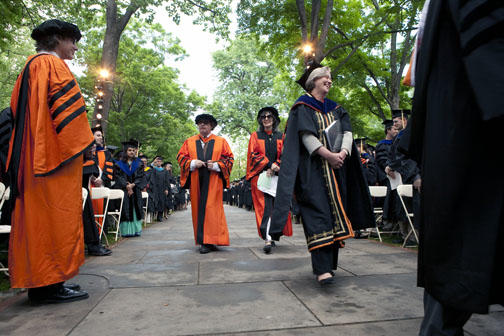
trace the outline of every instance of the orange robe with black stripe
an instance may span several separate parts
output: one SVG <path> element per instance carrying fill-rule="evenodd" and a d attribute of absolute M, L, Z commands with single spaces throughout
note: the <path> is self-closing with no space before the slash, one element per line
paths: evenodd
<path fill-rule="evenodd" d="M 247 168 L 246 179 L 250 181 L 255 214 L 258 233 L 261 238 L 265 239 L 261 233 L 261 224 L 264 232 L 266 223 L 262 223 L 265 212 L 271 216 L 273 204 L 265 204 L 265 197 L 263 192 L 258 189 L 257 184 L 260 174 L 267 169 L 274 163 L 280 167 L 280 158 L 283 147 L 283 135 L 279 132 L 275 132 L 268 134 L 265 132 L 253 132 L 250 137 L 248 148 L 247 161 Z M 267 150 L 266 141 L 273 141 L 276 150 L 276 154 L 273 160 L 268 159 Z M 290 213 L 283 231 L 283 235 L 288 236 L 292 236 L 292 223 Z"/>
<path fill-rule="evenodd" d="M 229 235 L 223 205 L 223 191 L 224 187 L 229 187 L 229 179 L 234 160 L 233 154 L 227 142 L 224 138 L 211 134 L 206 139 L 198 135 L 192 136 L 185 141 L 178 153 L 177 160 L 181 168 L 181 172 L 180 183 L 183 188 L 190 188 L 191 204 L 195 243 L 200 245 L 202 244 L 229 245 Z M 190 165 L 191 161 L 197 159 L 207 162 L 209 160 L 218 163 L 221 172 L 217 172 L 204 167 L 190 171 Z M 205 152 L 202 147 L 202 142 L 207 144 Z"/>
<path fill-rule="evenodd" d="M 93 138 L 87 119 L 85 104 L 78 85 L 66 63 L 57 56 L 46 54 L 35 58 L 29 68 L 29 87 L 26 108 L 19 107 L 25 111 L 25 120 L 22 141 L 15 141 L 16 128 L 10 140 L 8 163 L 14 166 L 19 163 L 17 186 L 19 191 L 12 216 L 9 250 L 9 267 L 12 288 L 30 288 L 44 286 L 68 280 L 76 275 L 84 260 L 83 226 L 82 221 L 82 182 L 83 152 L 91 145 Z M 16 117 L 17 113 L 21 76 L 17 80 L 12 94 L 11 109 Z M 12 153 L 13 145 L 21 148 L 19 162 Z"/>
<path fill-rule="evenodd" d="M 98 165 L 102 172 L 101 178 L 103 182 L 103 187 L 110 187 L 111 182 L 113 179 L 113 169 L 114 163 L 113 163 L 111 155 L 109 151 L 105 149 L 100 150 L 96 150 L 95 155 L 96 160 Z M 92 203 L 95 215 L 101 215 L 104 211 L 104 199 L 93 199 Z M 103 218 L 98 218 L 98 221 L 101 227 Z"/>

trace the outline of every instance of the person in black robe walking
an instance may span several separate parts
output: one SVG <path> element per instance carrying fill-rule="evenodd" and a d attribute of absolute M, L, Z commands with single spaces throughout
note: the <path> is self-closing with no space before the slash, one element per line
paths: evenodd
<path fill-rule="evenodd" d="M 496 163 L 494 147 L 487 144 L 500 143 L 504 126 L 504 3 L 500 1 L 427 1 L 424 11 L 425 26 L 421 23 L 415 52 L 417 56 L 416 70 L 411 82 L 415 87 L 410 143 L 401 143 L 421 165 L 422 174 L 420 224 L 420 243 L 418 257 L 418 285 L 424 288 L 424 305 L 425 313 L 420 332 L 420 336 L 443 335 L 464 335 L 463 326 L 473 313 L 486 314 L 490 304 L 504 304 L 504 179 L 501 166 Z"/>
<path fill-rule="evenodd" d="M 291 109 L 287 123 L 282 159 L 282 168 L 279 173 L 279 178 L 274 209 L 271 222 L 270 235 L 273 240 L 278 240 L 281 236 L 291 208 L 291 200 L 294 192 L 299 206 L 308 247 L 311 254 L 313 271 L 321 285 L 333 283 L 334 275 L 333 270 L 337 269 L 338 252 L 343 240 L 354 236 L 353 230 L 363 229 L 375 226 L 369 190 L 363 174 L 358 152 L 353 142 L 349 115 L 341 106 L 326 97 L 332 84 L 330 69 L 313 63 L 298 82 L 309 93 L 300 97 Z M 343 136 L 341 145 L 332 153 L 323 131 L 335 122 L 341 126 L 338 133 Z"/>

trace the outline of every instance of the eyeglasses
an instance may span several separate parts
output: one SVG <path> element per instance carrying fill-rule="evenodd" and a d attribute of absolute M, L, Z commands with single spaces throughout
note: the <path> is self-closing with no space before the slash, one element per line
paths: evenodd
<path fill-rule="evenodd" d="M 262 120 L 269 118 L 269 119 L 273 119 L 273 115 L 261 115 L 260 118 Z"/>

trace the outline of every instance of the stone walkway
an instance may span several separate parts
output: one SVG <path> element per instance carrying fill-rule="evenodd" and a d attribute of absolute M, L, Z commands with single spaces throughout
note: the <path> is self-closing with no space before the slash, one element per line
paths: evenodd
<path fill-rule="evenodd" d="M 416 253 L 366 240 L 347 240 L 347 246 L 340 252 L 340 267 L 336 273 L 337 281 L 330 287 L 322 288 L 315 282 L 301 226 L 295 224 L 293 237 L 283 238 L 270 256 L 262 253 L 262 242 L 258 237 L 253 213 L 227 205 L 225 209 L 230 232 L 231 246 L 202 256 L 194 246 L 190 210 L 175 213 L 167 220 L 147 228 L 141 237 L 122 241 L 109 257 L 88 257 L 79 276 L 73 279 L 91 294 L 89 300 L 59 305 L 30 306 L 25 293 L 0 304 L 0 335 L 101 335 L 275 335 L 306 335 L 357 336 L 366 335 L 400 336 L 417 335 L 423 313 L 422 302 L 422 290 L 416 287 Z M 474 315 L 466 327 L 466 336 L 489 336 L 504 335 L 504 308 L 495 306 L 490 315 Z"/>

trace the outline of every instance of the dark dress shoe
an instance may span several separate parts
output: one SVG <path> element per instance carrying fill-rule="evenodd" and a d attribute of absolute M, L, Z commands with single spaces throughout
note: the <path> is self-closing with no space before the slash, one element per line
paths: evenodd
<path fill-rule="evenodd" d="M 201 245 L 199 249 L 200 254 L 205 254 L 211 252 L 211 249 L 205 244 L 203 245 Z"/>
<path fill-rule="evenodd" d="M 318 280 L 318 283 L 322 286 L 326 286 L 334 283 L 334 276 L 320 280 Z"/>
<path fill-rule="evenodd" d="M 78 291 L 66 288 L 63 284 L 59 284 L 38 288 L 28 289 L 28 296 L 31 302 L 39 304 L 50 303 L 60 303 L 71 302 L 86 299 L 90 296 L 86 291 Z"/>
<path fill-rule="evenodd" d="M 92 245 L 88 246 L 88 255 L 97 256 L 106 256 L 111 254 L 112 252 L 110 249 L 106 248 L 102 245 Z"/>
<path fill-rule="evenodd" d="M 212 251 L 219 251 L 218 247 L 216 245 L 212 244 L 206 244 L 204 245 Z"/>
<path fill-rule="evenodd" d="M 80 291 L 81 288 L 79 284 L 67 282 L 63 283 L 63 286 L 68 289 L 70 289 L 76 291 Z"/>
<path fill-rule="evenodd" d="M 272 250 L 272 245 L 270 242 L 268 245 L 268 243 L 264 245 L 263 250 L 265 254 L 271 254 Z"/>

